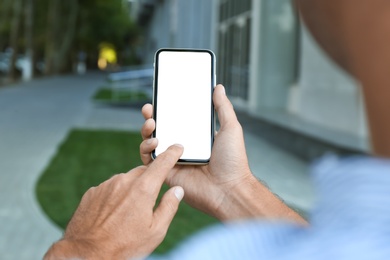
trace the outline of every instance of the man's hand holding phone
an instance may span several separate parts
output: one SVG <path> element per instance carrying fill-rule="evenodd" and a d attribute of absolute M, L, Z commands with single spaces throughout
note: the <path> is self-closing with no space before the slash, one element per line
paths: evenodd
<path fill-rule="evenodd" d="M 237 119 L 231 103 L 226 96 L 224 86 L 218 85 L 214 91 L 213 101 L 222 127 L 216 135 L 209 164 L 200 166 L 190 165 L 176 165 L 169 175 L 166 181 L 169 186 L 181 185 L 185 190 L 186 194 L 185 200 L 191 205 L 203 211 L 220 219 L 230 219 L 223 207 L 227 201 L 226 196 L 236 187 L 245 183 L 258 182 L 254 178 L 249 168 L 244 143 L 242 129 Z M 158 139 L 149 139 L 155 127 L 155 123 L 152 117 L 153 110 L 152 105 L 148 104 L 142 108 L 142 113 L 146 121 L 142 128 L 142 135 L 144 140 L 140 146 L 142 162 L 146 165 L 150 164 L 152 161 L 150 154 L 158 146 Z M 237 218 L 240 214 L 237 211 Z"/>
<path fill-rule="evenodd" d="M 214 90 L 213 98 L 214 104 L 220 123 L 220 129 L 216 134 L 209 165 L 176 165 L 167 176 L 166 183 L 170 186 L 180 186 L 184 188 L 185 192 L 184 200 L 190 205 L 223 221 L 254 217 L 290 219 L 302 223 L 307 223 L 300 216 L 288 207 L 254 177 L 250 170 L 246 153 L 242 127 L 238 121 L 232 105 L 225 93 L 223 85 L 217 85 Z M 149 139 L 156 125 L 152 117 L 153 106 L 147 103 L 142 109 L 142 113 L 146 121 L 142 128 L 141 133 L 144 140 L 139 147 L 143 163 L 148 166 L 152 161 L 150 154 L 158 146 L 158 139 Z"/>

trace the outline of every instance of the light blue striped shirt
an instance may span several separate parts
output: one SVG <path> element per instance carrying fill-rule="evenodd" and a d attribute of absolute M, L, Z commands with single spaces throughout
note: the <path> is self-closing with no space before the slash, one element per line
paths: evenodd
<path fill-rule="evenodd" d="M 258 220 L 245 221 L 215 226 L 202 231 L 185 242 L 170 254 L 166 255 L 163 259 L 195 259 L 200 260 L 215 259 L 255 259 L 290 260 L 315 259 L 382 260 L 390 260 L 390 161 L 372 158 L 360 157 L 341 159 L 330 156 L 313 165 L 312 175 L 318 196 L 316 208 L 310 215 L 310 227 L 302 227 L 293 223 L 281 222 L 269 222 Z"/>

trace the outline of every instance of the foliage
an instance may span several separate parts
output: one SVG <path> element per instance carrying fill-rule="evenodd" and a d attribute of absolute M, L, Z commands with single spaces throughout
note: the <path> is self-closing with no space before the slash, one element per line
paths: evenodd
<path fill-rule="evenodd" d="M 124 8 L 123 1 L 89 0 L 85 0 L 80 3 L 80 19 L 79 23 L 80 27 L 78 33 L 78 37 L 77 41 L 80 49 L 92 49 L 97 47 L 96 43 L 107 42 L 114 44 L 119 49 L 125 48 L 128 43 L 127 39 L 134 39 L 137 34 L 137 29 L 135 25 L 129 18 L 129 12 L 128 8 Z"/>
<path fill-rule="evenodd" d="M 106 102 L 119 101 L 136 102 L 141 101 L 145 103 L 147 102 L 151 102 L 150 97 L 149 99 L 148 95 L 143 92 L 126 90 L 118 90 L 115 92 L 110 88 L 101 88 L 94 94 L 93 99 L 97 101 L 108 101 Z"/>
<path fill-rule="evenodd" d="M 46 73 L 54 74 L 64 71 L 69 71 L 78 58 L 78 53 L 81 51 L 87 54 L 87 61 L 90 66 L 96 66 L 98 55 L 98 47 L 101 42 L 106 42 L 114 45 L 120 59 L 118 63 L 136 63 L 134 48 L 139 32 L 137 27 L 130 16 L 128 1 L 120 0 L 71 0 L 67 1 L 55 0 L 0 0 L 0 53 L 9 47 L 19 50 L 19 54 L 26 52 L 25 16 L 26 10 L 18 13 L 13 12 L 13 5 L 15 1 L 23 2 L 23 9 L 26 9 L 25 1 L 33 1 L 33 28 L 33 45 L 36 62 L 46 60 Z M 11 43 L 10 39 L 13 31 L 12 23 L 15 19 L 19 23 L 18 43 Z"/>
<path fill-rule="evenodd" d="M 37 184 L 36 190 L 38 199 L 43 209 L 52 220 L 64 229 L 77 206 L 83 194 L 89 187 L 94 186 L 109 178 L 116 173 L 125 172 L 132 168 L 141 164 L 139 153 L 139 145 L 142 140 L 139 133 L 135 133 L 111 131 L 73 130 L 68 136 L 42 175 Z M 185 238 L 187 236 L 203 227 L 216 222 L 216 220 L 194 209 L 183 203 L 181 203 L 179 210 L 173 221 L 166 238 L 156 251 L 158 253 L 163 253 L 170 249 Z M 161 194 L 168 189 L 164 186 Z"/>
<path fill-rule="evenodd" d="M 130 19 L 129 12 L 130 10 L 119 0 L 114 1 L 98 0 L 85 0 L 80 3 L 81 7 L 80 11 L 79 28 L 76 41 L 78 50 L 83 50 L 89 53 L 97 55 L 98 47 L 97 43 L 102 43 L 104 42 L 113 44 L 117 52 L 122 55 L 118 55 L 120 63 L 124 64 L 124 61 L 131 61 L 125 65 L 128 65 L 135 62 L 135 57 L 128 57 L 127 52 L 134 56 L 134 54 L 131 49 L 136 42 L 139 33 L 138 28 L 134 22 Z"/>

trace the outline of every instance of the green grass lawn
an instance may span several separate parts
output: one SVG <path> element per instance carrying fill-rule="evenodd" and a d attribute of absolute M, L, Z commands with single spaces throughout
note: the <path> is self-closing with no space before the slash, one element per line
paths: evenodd
<path fill-rule="evenodd" d="M 85 191 L 91 186 L 95 186 L 117 173 L 127 172 L 130 169 L 143 163 L 139 157 L 139 145 L 142 139 L 139 133 L 135 133 L 115 131 L 73 130 L 59 148 L 57 153 L 52 160 L 42 175 L 38 182 L 36 187 L 37 197 L 43 209 L 50 218 L 64 230 Z M 165 240 L 155 252 L 160 253 L 166 252 L 190 234 L 206 226 L 216 222 L 216 220 L 190 207 L 184 203 L 181 203 L 179 210 L 172 223 Z M 166 191 L 168 187 L 164 186 L 162 192 Z"/>
<path fill-rule="evenodd" d="M 141 92 L 137 91 L 125 90 L 117 90 L 114 92 L 112 88 L 104 87 L 103 87 L 96 92 L 93 97 L 93 100 L 97 101 L 106 102 L 150 102 L 150 99 L 146 93 Z"/>

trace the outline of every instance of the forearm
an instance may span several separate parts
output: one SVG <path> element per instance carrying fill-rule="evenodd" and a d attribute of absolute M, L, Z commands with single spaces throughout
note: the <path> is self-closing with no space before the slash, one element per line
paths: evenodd
<path fill-rule="evenodd" d="M 262 218 L 271 220 L 280 219 L 292 221 L 306 225 L 307 223 L 300 215 L 286 205 L 265 186 L 252 175 L 250 178 L 243 183 L 232 188 L 225 192 L 225 197 L 218 209 L 216 215 L 217 218 L 223 221 L 235 220 L 249 218 Z"/>

